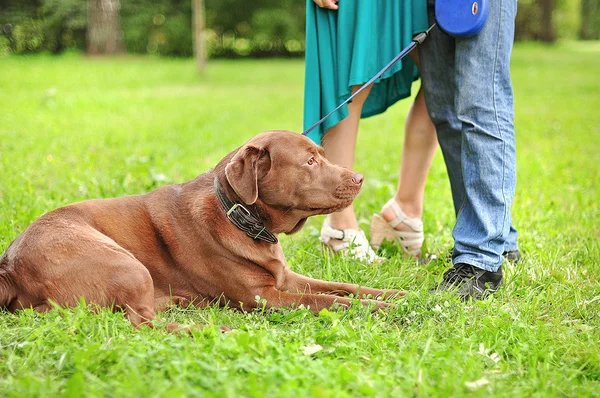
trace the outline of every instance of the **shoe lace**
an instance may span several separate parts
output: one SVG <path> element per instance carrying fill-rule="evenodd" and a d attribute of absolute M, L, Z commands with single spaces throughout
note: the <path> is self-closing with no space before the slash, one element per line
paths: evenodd
<path fill-rule="evenodd" d="M 459 283 L 466 279 L 470 279 L 475 275 L 475 271 L 472 265 L 466 264 L 460 264 L 462 265 L 452 267 L 445 273 L 444 277 L 445 281 L 451 284 Z"/>

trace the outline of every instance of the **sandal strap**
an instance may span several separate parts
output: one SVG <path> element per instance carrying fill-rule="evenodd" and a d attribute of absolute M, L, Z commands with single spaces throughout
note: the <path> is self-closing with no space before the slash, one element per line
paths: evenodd
<path fill-rule="evenodd" d="M 402 243 L 403 246 L 408 249 L 409 247 L 418 246 L 420 247 L 424 241 L 424 234 L 421 232 L 399 231 L 396 230 L 395 233 L 397 237 Z"/>
<path fill-rule="evenodd" d="M 340 240 L 346 242 L 352 242 L 361 231 L 353 229 L 338 229 L 331 227 L 327 221 L 325 221 L 322 227 L 321 232 L 321 237 L 327 245 L 331 239 Z"/>
<path fill-rule="evenodd" d="M 361 261 L 365 261 L 369 263 L 374 263 L 383 261 L 384 259 L 378 256 L 372 248 L 364 232 L 360 229 L 337 229 L 330 226 L 326 219 L 321 230 L 321 234 L 319 240 L 324 244 L 328 246 L 335 252 L 347 252 L 350 257 L 353 257 Z M 341 241 L 341 243 L 331 244 L 331 239 Z"/>
<path fill-rule="evenodd" d="M 397 202 L 393 197 L 384 206 L 384 207 L 388 206 L 391 207 L 395 214 L 395 218 L 387 223 L 394 229 L 400 224 L 403 223 L 409 227 L 414 231 L 419 233 L 423 233 L 423 223 L 421 219 L 417 217 L 411 218 L 406 215 Z"/>

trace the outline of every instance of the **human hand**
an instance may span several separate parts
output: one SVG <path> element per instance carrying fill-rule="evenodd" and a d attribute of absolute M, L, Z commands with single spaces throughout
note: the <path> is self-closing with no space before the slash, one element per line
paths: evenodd
<path fill-rule="evenodd" d="M 339 0 L 313 0 L 313 2 L 319 6 L 321 8 L 325 8 L 335 10 L 336 10 L 340 7 L 337 4 Z"/>

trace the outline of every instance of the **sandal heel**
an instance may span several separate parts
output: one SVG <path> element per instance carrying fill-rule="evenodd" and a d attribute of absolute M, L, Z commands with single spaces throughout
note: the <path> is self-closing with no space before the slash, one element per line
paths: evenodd
<path fill-rule="evenodd" d="M 378 250 L 385 239 L 393 243 L 396 239 L 396 235 L 395 231 L 388 223 L 383 217 L 378 214 L 374 214 L 372 218 L 371 225 L 370 234 L 371 240 L 370 242 L 372 247 Z"/>

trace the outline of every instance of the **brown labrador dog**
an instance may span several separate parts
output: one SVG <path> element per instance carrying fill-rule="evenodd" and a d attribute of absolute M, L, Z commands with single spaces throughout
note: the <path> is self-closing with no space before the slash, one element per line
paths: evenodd
<path fill-rule="evenodd" d="M 337 303 L 343 306 L 351 305 L 349 294 L 383 297 L 402 293 L 312 279 L 289 270 L 276 234 L 300 231 L 308 216 L 334 212 L 349 206 L 361 189 L 363 175 L 327 162 L 322 148 L 301 135 L 283 130 L 259 134 L 245 145 L 229 154 L 213 169 L 186 183 L 162 187 L 148 194 L 109 199 L 88 200 L 63 207 L 42 216 L 14 240 L 0 259 L 0 306 L 10 311 L 32 307 L 40 312 L 52 309 L 51 300 L 61 305 L 72 306 L 82 297 L 89 303 L 123 309 L 134 326 L 151 322 L 157 311 L 171 304 L 197 305 L 217 302 L 248 311 L 257 306 L 256 295 L 265 300 L 267 307 L 304 305 L 316 313 Z M 362 304 L 385 308 L 385 303 L 365 298 Z M 178 324 L 169 324 L 169 330 L 177 330 Z"/>

